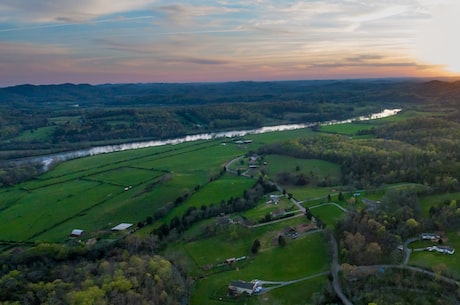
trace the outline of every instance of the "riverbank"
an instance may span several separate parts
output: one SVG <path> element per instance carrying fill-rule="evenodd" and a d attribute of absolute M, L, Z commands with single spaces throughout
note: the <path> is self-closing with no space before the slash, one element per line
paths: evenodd
<path fill-rule="evenodd" d="M 101 154 L 130 150 L 167 145 L 171 145 L 202 140 L 208 140 L 220 138 L 230 138 L 241 137 L 252 134 L 259 134 L 271 132 L 300 129 L 312 127 L 314 125 L 319 124 L 317 122 L 302 124 L 289 124 L 270 126 L 255 129 L 226 131 L 225 132 L 207 133 L 188 135 L 183 137 L 164 140 L 146 141 L 112 145 L 101 146 L 85 149 L 67 152 L 27 158 L 9 161 L 8 164 L 12 165 L 16 164 L 18 165 L 26 163 L 31 164 L 37 164 L 44 173 L 54 166 L 59 163 L 78 158 Z M 333 120 L 319 123 L 323 125 L 332 125 L 350 123 L 354 121 L 364 121 L 392 116 L 397 114 L 403 109 L 385 109 L 380 112 L 340 121 Z"/>

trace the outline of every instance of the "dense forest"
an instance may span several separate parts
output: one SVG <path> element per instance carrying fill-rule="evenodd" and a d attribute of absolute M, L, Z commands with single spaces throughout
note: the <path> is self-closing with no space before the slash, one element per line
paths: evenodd
<path fill-rule="evenodd" d="M 34 247 L 23 248 L 17 247 L 13 255 L 3 253 L 0 257 L 0 262 L 2 269 L 0 280 L 0 304 L 73 304 L 77 305 L 90 304 L 183 304 L 188 297 L 189 281 L 181 271 L 179 267 L 166 258 L 154 254 L 157 244 L 155 239 L 131 236 L 125 239 L 110 244 L 94 247 L 76 244 L 63 245 L 53 244 L 41 244 Z"/>

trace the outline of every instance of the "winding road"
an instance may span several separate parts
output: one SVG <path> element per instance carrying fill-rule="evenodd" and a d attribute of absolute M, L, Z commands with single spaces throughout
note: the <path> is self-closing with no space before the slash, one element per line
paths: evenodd
<path fill-rule="evenodd" d="M 343 292 L 339 276 L 340 267 L 337 241 L 332 233 L 329 232 L 329 236 L 332 254 L 331 270 L 290 281 L 279 281 L 281 282 L 258 280 L 261 285 L 265 284 L 270 286 L 261 290 L 259 294 L 265 293 L 271 290 L 310 279 L 321 276 L 331 274 L 332 278 L 332 283 L 335 293 L 344 305 L 354 305 Z M 420 239 L 417 237 L 406 239 L 403 245 L 403 259 L 401 264 L 383 265 L 356 266 L 357 269 L 364 270 L 404 269 L 429 275 L 438 280 L 441 280 L 447 283 L 453 284 L 458 286 L 459 282 L 453 279 L 419 267 L 409 266 L 410 257 L 413 250 L 409 248 L 409 244 Z M 302 217 L 306 210 L 302 203 L 305 201 L 298 201 L 291 196 L 290 201 L 298 207 L 302 214 L 298 214 L 292 217 Z M 311 209 L 327 205 L 332 205 L 344 212 L 348 211 L 347 209 L 334 202 L 328 202 L 308 207 Z M 230 165 L 244 157 L 240 156 L 230 161 L 225 165 L 226 171 L 237 175 L 237 172 L 230 169 Z M 290 218 L 286 218 L 255 225 L 248 227 L 253 228 L 283 221 Z M 307 233 L 315 233 L 323 231 L 319 229 Z M 281 193 L 282 189 L 279 185 L 275 184 Z"/>

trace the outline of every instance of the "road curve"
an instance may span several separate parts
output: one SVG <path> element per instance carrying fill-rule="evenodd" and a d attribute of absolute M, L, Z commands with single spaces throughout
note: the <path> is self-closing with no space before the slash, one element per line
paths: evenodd
<path fill-rule="evenodd" d="M 332 256 L 332 260 L 331 273 L 333 280 L 333 286 L 334 290 L 344 305 L 353 305 L 353 304 L 345 295 L 342 290 L 341 283 L 340 285 L 339 277 L 338 273 L 340 268 L 338 261 L 338 249 L 337 242 L 333 234 L 331 232 L 330 236 L 330 240 L 333 252 Z"/>

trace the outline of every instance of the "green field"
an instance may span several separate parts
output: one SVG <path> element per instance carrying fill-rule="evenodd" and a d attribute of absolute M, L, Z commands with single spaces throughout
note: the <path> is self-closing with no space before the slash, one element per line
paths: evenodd
<path fill-rule="evenodd" d="M 255 181 L 246 177 L 244 177 L 226 174 L 222 178 L 215 180 L 204 186 L 191 196 L 164 219 L 164 223 L 168 223 L 175 216 L 181 217 L 189 208 L 193 207 L 200 209 L 202 205 L 207 206 L 213 204 L 220 205 L 221 201 L 226 201 L 232 198 L 239 198 L 243 196 L 244 191 L 250 188 L 254 185 Z"/>
<path fill-rule="evenodd" d="M 273 281 L 286 281 L 298 279 L 328 270 L 328 257 L 325 243 L 322 238 L 321 234 L 318 233 L 291 241 L 284 248 L 277 246 L 262 251 L 253 257 L 248 258 L 248 262 L 243 263 L 241 267 L 237 269 L 210 275 L 196 283 L 192 296 L 191 304 L 212 304 L 220 298 L 226 299 L 226 288 L 232 280 L 242 280 L 249 281 L 255 279 Z M 277 299 L 282 291 L 276 292 L 276 288 L 268 296 L 262 295 L 255 297 L 251 302 L 257 302 L 263 300 L 265 297 Z M 296 300 L 300 297 L 297 293 L 291 296 L 285 296 L 284 304 L 296 304 Z M 191 247 L 187 247 L 188 252 L 193 256 L 200 256 L 203 251 L 199 248 Z M 293 287 L 287 286 L 283 289 L 288 291 L 297 287 L 308 287 L 309 280 L 294 285 Z M 312 281 L 318 289 L 324 285 L 323 276 L 320 281 L 317 279 Z M 311 297 L 312 290 L 307 289 L 304 295 Z M 221 304 L 233 303 L 224 300 L 219 303 Z M 229 257 L 220 255 L 224 259 Z M 273 266 L 273 268 L 267 268 L 267 266 Z M 227 245 L 225 252 L 227 255 Z M 250 247 L 249 243 L 246 248 Z M 298 253 L 302 253 L 301 257 Z"/>
<path fill-rule="evenodd" d="M 364 122 L 352 122 L 354 123 L 350 123 L 331 125 L 322 125 L 320 129 L 321 132 L 334 133 L 341 134 L 349 136 L 354 136 L 360 131 L 364 130 L 368 130 L 378 125 L 374 124 L 376 123 Z"/>
<path fill-rule="evenodd" d="M 310 209 L 312 213 L 315 217 L 319 217 L 328 227 L 333 228 L 338 219 L 345 213 L 337 207 L 333 205 L 330 205 L 326 204 L 321 206 L 313 208 Z"/>
<path fill-rule="evenodd" d="M 51 171 L 34 180 L 0 191 L 0 210 L 0 226 L 3 230 L 0 234 L 0 240 L 10 240 L 21 241 L 25 240 L 62 241 L 66 239 L 70 231 L 75 228 L 82 229 L 89 233 L 107 229 L 121 222 L 137 223 L 152 215 L 157 209 L 174 200 L 180 195 L 191 191 L 198 185 L 203 185 L 220 172 L 226 162 L 236 156 L 243 154 L 245 150 L 234 145 L 221 145 L 221 141 L 203 141 L 171 146 L 165 146 L 106 154 L 73 160 L 61 164 Z M 241 196 L 243 190 L 250 187 L 255 181 L 240 177 L 229 177 L 224 179 L 229 183 L 216 181 L 208 188 L 204 187 L 202 195 L 196 197 L 195 202 L 191 201 L 191 205 L 199 205 L 203 197 L 218 202 L 222 199 Z M 223 188 L 227 189 L 226 195 L 218 190 Z"/>
<path fill-rule="evenodd" d="M 329 179 L 339 181 L 341 174 L 340 166 L 331 162 L 322 160 L 306 159 L 293 158 L 293 157 L 277 155 L 267 155 L 264 159 L 267 163 L 266 170 L 269 176 L 273 176 L 281 172 L 302 173 L 310 177 L 316 181 L 320 181 L 324 179 Z"/>

